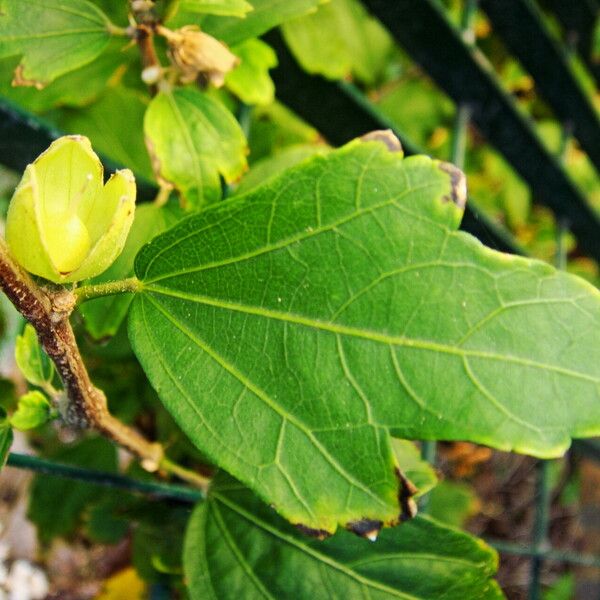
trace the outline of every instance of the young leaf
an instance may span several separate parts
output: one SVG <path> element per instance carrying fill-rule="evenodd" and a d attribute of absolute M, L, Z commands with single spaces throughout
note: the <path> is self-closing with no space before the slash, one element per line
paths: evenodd
<path fill-rule="evenodd" d="M 275 91 L 274 84 L 269 75 L 268 71 L 277 65 L 277 56 L 272 48 L 259 39 L 248 39 L 232 49 L 233 53 L 240 58 L 240 64 L 232 71 L 227 74 L 225 79 L 227 87 L 243 101 L 247 104 L 260 104 L 265 105 L 273 102 Z"/>
<path fill-rule="evenodd" d="M 229 183 L 242 174 L 246 167 L 246 139 L 236 120 L 222 104 L 208 95 L 194 89 L 186 88 L 160 93 L 150 103 L 144 121 L 144 130 L 149 151 L 153 159 L 153 164 L 158 178 L 173 185 L 179 190 L 190 209 L 197 209 L 208 203 L 218 200 L 221 194 L 220 174 Z"/>
<path fill-rule="evenodd" d="M 10 421 L 11 425 L 16 429 L 23 431 L 36 428 L 44 424 L 49 420 L 51 413 L 51 406 L 46 396 L 39 391 L 35 390 L 27 393 L 19 398 L 16 412 L 11 416 Z"/>
<path fill-rule="evenodd" d="M 264 598 L 293 598 L 297 600 L 311 600 L 315 598 L 376 598 L 380 600 L 396 598 L 425 599 L 442 597 L 447 600 L 478 599 L 494 599 L 503 597 L 496 583 L 491 579 L 497 567 L 497 557 L 494 551 L 475 538 L 444 526 L 428 518 L 418 517 L 396 529 L 383 531 L 375 544 L 342 531 L 326 541 L 315 541 L 300 533 L 280 518 L 245 488 L 230 479 L 221 478 L 207 501 L 197 506 L 189 522 L 184 549 L 184 568 L 191 599 L 217 598 L 225 600 Z"/>
<path fill-rule="evenodd" d="M 104 50 L 110 38 L 110 22 L 100 9 L 87 0 L 46 0 L 42 2 L 35 0 L 0 0 L 0 58 L 21 55 L 22 59 L 15 72 L 13 81 L 14 85 L 32 85 L 38 88 L 42 88 L 57 77 L 91 62 Z"/>
<path fill-rule="evenodd" d="M 22 334 L 17 336 L 15 346 L 15 358 L 17 365 L 29 383 L 37 386 L 41 386 L 52 381 L 54 370 L 53 364 L 40 346 L 35 330 L 30 324 L 26 324 Z"/>
<path fill-rule="evenodd" d="M 5 412 L 3 408 L 0 408 L 0 469 L 6 464 L 13 439 L 12 429 L 11 428 Z"/>
<path fill-rule="evenodd" d="M 131 305 L 130 334 L 134 349 L 163 402 L 195 444 L 222 467 L 244 482 L 293 522 L 326 531 L 365 518 L 393 524 L 399 517 L 399 484 L 388 432 L 406 439 L 463 439 L 544 457 L 559 456 L 574 437 L 600 434 L 600 293 L 589 284 L 541 262 L 491 251 L 469 235 L 457 231 L 466 194 L 462 174 L 452 166 L 421 156 L 404 159 L 378 142 L 354 142 L 339 150 L 304 162 L 252 191 L 185 220 L 144 247 L 136 259 L 136 273 L 144 288 Z"/>
<path fill-rule="evenodd" d="M 327 0 L 252 0 L 253 10 L 242 19 L 236 18 L 223 18 L 216 16 L 208 16 L 202 20 L 201 25 L 205 32 L 230 45 L 235 45 L 247 39 L 257 37 L 288 20 L 314 11 L 318 5 Z M 177 21 L 177 25 L 184 24 Z"/>

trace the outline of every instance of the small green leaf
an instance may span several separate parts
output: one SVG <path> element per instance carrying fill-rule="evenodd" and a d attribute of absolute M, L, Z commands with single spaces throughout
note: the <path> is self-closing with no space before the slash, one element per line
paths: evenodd
<path fill-rule="evenodd" d="M 434 470 L 429 463 L 421 458 L 420 451 L 413 442 L 394 438 L 392 442 L 393 451 L 404 475 L 414 484 L 417 489 L 416 497 L 420 496 L 428 492 L 437 485 L 438 479 Z"/>
<path fill-rule="evenodd" d="M 325 0 L 252 0 L 253 10 L 242 19 L 236 18 L 224 18 L 216 16 L 208 16 L 201 21 L 202 28 L 205 32 L 230 45 L 235 45 L 247 39 L 257 37 L 290 19 L 313 11 Z M 186 23 L 177 22 L 178 25 Z"/>
<path fill-rule="evenodd" d="M 146 113 L 144 124 L 147 145 L 152 158 L 157 178 L 173 185 L 179 190 L 189 209 L 198 209 L 221 198 L 220 174 L 228 182 L 232 182 L 242 174 L 246 167 L 246 139 L 236 120 L 222 104 L 205 93 L 188 87 L 158 94 L 151 102 Z"/>
<path fill-rule="evenodd" d="M 146 204 L 137 208 L 134 222 L 122 253 L 108 270 L 87 283 L 96 284 L 125 279 L 133 275 L 133 266 L 135 257 L 141 247 L 152 238 L 176 223 L 179 217 L 176 212 L 169 208 Z M 80 309 L 85 321 L 86 328 L 93 338 L 100 340 L 115 335 L 126 315 L 133 296 L 132 294 L 120 294 L 86 301 Z"/>
<path fill-rule="evenodd" d="M 6 463 L 13 440 L 13 436 L 11 426 L 4 409 L 0 407 L 0 471 Z"/>
<path fill-rule="evenodd" d="M 265 105 L 273 102 L 275 91 L 274 84 L 267 71 L 277 65 L 277 56 L 273 49 L 261 40 L 255 39 L 250 39 L 231 49 L 233 53 L 240 58 L 240 64 L 226 75 L 225 81 L 228 88 L 244 102 L 251 105 Z"/>
<path fill-rule="evenodd" d="M 332 0 L 323 5 L 314 13 L 285 22 L 281 27 L 286 41 L 295 56 L 306 71 L 310 73 L 317 73 L 333 79 L 338 79 L 353 75 L 366 84 L 373 85 L 388 63 L 388 58 L 393 47 L 393 41 L 381 24 L 369 15 L 362 5 L 356 0 Z"/>
<path fill-rule="evenodd" d="M 178 15 L 179 11 L 185 13 L 200 13 L 224 16 L 239 17 L 244 17 L 248 12 L 253 10 L 252 5 L 244 0 L 175 0 L 169 8 L 168 21 L 170 25 L 172 19 Z"/>
<path fill-rule="evenodd" d="M 40 89 L 59 76 L 76 69 L 92 61 L 104 50 L 110 38 L 110 22 L 100 9 L 87 0 L 46 0 L 42 2 L 35 0 L 0 0 L 0 58 L 21 55 L 22 59 L 15 72 L 14 81 L 15 85 L 32 85 Z"/>
<path fill-rule="evenodd" d="M 26 324 L 22 334 L 17 336 L 15 346 L 15 358 L 17 365 L 29 383 L 37 386 L 41 386 L 52 381 L 54 373 L 54 366 L 42 348 L 37 337 L 35 330 L 30 324 Z"/>
<path fill-rule="evenodd" d="M 340 532 L 328 540 L 318 541 L 300 533 L 280 518 L 245 488 L 230 479 L 219 477 L 208 501 L 197 506 L 189 522 L 184 548 L 184 568 L 191 600 L 218 599 L 292 598 L 296 600 L 312 600 L 316 598 L 371 598 L 380 600 L 396 598 L 417 599 L 443 598 L 447 600 L 480 599 L 495 599 L 503 597 L 496 583 L 491 579 L 497 567 L 497 557 L 494 551 L 470 535 L 448 528 L 428 518 L 416 518 L 393 530 L 384 530 L 374 544 L 346 532 Z"/>
<path fill-rule="evenodd" d="M 19 398 L 17 410 L 10 418 L 11 425 L 16 429 L 23 431 L 36 428 L 44 424 L 50 419 L 52 407 L 46 396 L 39 391 L 35 390 L 27 393 Z"/>

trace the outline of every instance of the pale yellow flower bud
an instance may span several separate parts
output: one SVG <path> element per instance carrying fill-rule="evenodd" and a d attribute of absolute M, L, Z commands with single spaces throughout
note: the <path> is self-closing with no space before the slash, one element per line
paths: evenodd
<path fill-rule="evenodd" d="M 57 283 L 75 282 L 98 275 L 111 265 L 122 250 L 134 217 L 136 189 L 133 174 L 128 169 L 117 171 L 104 186 L 103 179 L 103 168 L 88 139 L 82 136 L 66 136 L 57 140 L 31 164 L 27 167 L 10 203 L 6 225 L 6 239 L 14 257 L 27 271 Z"/>

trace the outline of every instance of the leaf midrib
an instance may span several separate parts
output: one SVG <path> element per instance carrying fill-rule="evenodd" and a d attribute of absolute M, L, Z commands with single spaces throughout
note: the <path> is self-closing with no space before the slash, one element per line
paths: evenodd
<path fill-rule="evenodd" d="M 214 307 L 304 326 L 338 335 L 359 338 L 369 341 L 382 343 L 391 346 L 398 346 L 459 356 L 463 358 L 469 357 L 508 362 L 523 366 L 549 371 L 596 384 L 600 384 L 600 379 L 574 370 L 517 356 L 461 348 L 429 340 L 415 339 L 404 336 L 394 336 L 376 331 L 328 322 L 300 315 L 267 308 L 236 303 L 197 294 L 192 294 L 152 284 L 144 284 L 142 293 L 153 293 Z M 540 300 L 542 304 L 548 300 Z"/>
<path fill-rule="evenodd" d="M 390 506 L 363 483 L 358 480 L 341 465 L 337 461 L 315 436 L 313 431 L 295 415 L 285 410 L 267 394 L 215 351 L 205 342 L 201 340 L 177 320 L 156 301 L 152 297 L 148 297 L 151 304 L 169 321 L 174 325 L 186 336 L 223 368 L 227 371 L 256 396 L 281 417 L 296 427 L 306 436 L 332 468 L 351 485 L 359 490 L 380 506 L 389 510 Z"/>

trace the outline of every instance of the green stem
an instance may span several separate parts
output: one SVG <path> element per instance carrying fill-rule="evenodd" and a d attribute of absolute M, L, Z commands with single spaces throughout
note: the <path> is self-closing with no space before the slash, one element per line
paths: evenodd
<path fill-rule="evenodd" d="M 104 296 L 125 293 L 136 293 L 142 289 L 142 284 L 135 276 L 131 278 L 103 283 L 99 284 L 87 285 L 82 286 L 73 290 L 76 300 L 77 305 L 88 300 Z"/>
<path fill-rule="evenodd" d="M 111 22 L 107 23 L 107 29 L 110 35 L 114 36 L 127 37 L 131 37 L 131 33 L 129 28 L 124 28 L 116 25 Z"/>
<path fill-rule="evenodd" d="M 205 494 L 207 491 L 211 481 L 211 479 L 171 461 L 168 457 L 163 457 L 159 464 L 159 469 L 164 471 L 192 484 L 199 488 Z"/>
<path fill-rule="evenodd" d="M 205 499 L 205 494 L 202 490 L 189 488 L 182 486 L 150 481 L 142 481 L 114 473 L 103 472 L 55 462 L 31 455 L 11 453 L 8 458 L 7 465 L 12 467 L 26 469 L 49 475 L 84 481 L 107 487 L 124 489 L 128 491 L 148 494 L 160 499 L 172 499 L 181 501 L 196 502 Z"/>

